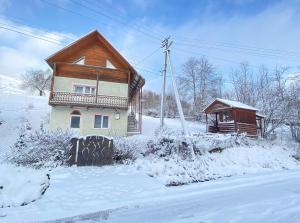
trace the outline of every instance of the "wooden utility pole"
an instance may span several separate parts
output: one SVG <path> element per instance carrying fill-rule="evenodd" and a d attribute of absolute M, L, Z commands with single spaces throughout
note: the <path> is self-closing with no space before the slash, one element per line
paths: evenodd
<path fill-rule="evenodd" d="M 162 86 L 161 101 L 160 118 L 160 124 L 161 130 L 164 126 L 164 117 L 165 111 L 164 107 L 165 99 L 165 94 L 166 78 L 167 62 L 168 56 L 168 52 L 170 45 L 171 47 L 172 41 L 170 44 L 169 42 L 170 36 L 168 37 L 162 41 L 162 48 L 164 48 L 164 63 L 162 71 Z"/>

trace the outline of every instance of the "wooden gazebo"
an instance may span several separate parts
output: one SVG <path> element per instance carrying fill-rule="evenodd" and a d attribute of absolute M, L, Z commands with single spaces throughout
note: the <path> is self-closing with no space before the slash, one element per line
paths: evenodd
<path fill-rule="evenodd" d="M 217 98 L 210 104 L 204 109 L 206 116 L 206 123 L 208 132 L 217 133 L 246 133 L 250 137 L 255 137 L 262 134 L 263 126 L 263 120 L 264 116 L 257 113 L 258 109 L 240 102 L 236 101 L 229 100 Z"/>

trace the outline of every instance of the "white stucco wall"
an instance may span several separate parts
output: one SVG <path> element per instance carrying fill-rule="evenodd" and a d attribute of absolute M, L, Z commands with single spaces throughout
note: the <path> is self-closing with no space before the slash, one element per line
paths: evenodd
<path fill-rule="evenodd" d="M 83 85 L 92 86 L 96 87 L 96 80 L 81 79 L 75 78 L 62 77 L 56 76 L 54 80 L 54 91 L 67 92 L 74 92 L 74 85 Z M 103 81 L 99 81 L 98 90 L 98 94 L 101 95 L 117 96 L 126 97 L 128 96 L 128 84 L 123 83 L 119 83 Z"/>
<path fill-rule="evenodd" d="M 54 130 L 60 128 L 64 130 L 70 129 L 71 113 L 72 111 L 77 110 L 81 112 L 80 127 L 79 129 L 72 129 L 79 132 L 81 136 L 92 135 L 99 135 L 114 136 L 116 135 L 121 136 L 125 136 L 127 133 L 127 111 L 123 110 L 108 109 L 104 109 L 88 108 L 90 109 L 82 108 L 72 108 L 68 107 L 56 106 L 57 107 L 52 107 L 50 121 L 50 130 Z M 109 115 L 109 129 L 94 129 L 94 120 L 95 114 Z M 120 113 L 120 119 L 118 120 L 115 119 L 115 114 Z"/>

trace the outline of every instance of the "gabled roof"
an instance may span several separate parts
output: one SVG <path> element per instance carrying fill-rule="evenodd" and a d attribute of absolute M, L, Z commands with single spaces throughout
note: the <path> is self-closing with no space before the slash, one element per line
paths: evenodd
<path fill-rule="evenodd" d="M 217 101 L 218 101 L 230 107 L 231 108 L 236 108 L 243 109 L 247 110 L 258 111 L 258 109 L 254 107 L 248 105 L 240 102 L 226 99 L 216 98 L 213 102 L 208 105 L 204 110 L 205 111 L 214 103 Z"/>
<path fill-rule="evenodd" d="M 61 54 L 76 46 L 81 45 L 83 42 L 93 38 L 95 38 L 102 44 L 113 54 L 121 61 L 126 65 L 132 70 L 132 72 L 137 74 L 136 70 L 132 67 L 128 61 L 116 50 L 97 30 L 94 30 L 83 36 L 77 40 L 71 43 L 65 47 L 53 54 L 47 58 L 46 59 L 47 63 L 52 67 L 56 57 Z"/>
<path fill-rule="evenodd" d="M 140 75 L 138 73 L 124 57 L 96 30 L 93 30 L 87 34 L 58 51 L 47 58 L 46 57 L 46 62 L 53 68 L 54 63 L 57 62 L 56 60 L 59 56 L 65 54 L 63 53 L 69 52 L 72 48 L 80 46 L 82 44 L 87 41 L 95 39 L 97 40 L 104 46 L 123 64 L 127 67 L 133 75 L 133 77 L 131 77 L 131 82 L 130 87 L 131 91 L 131 98 L 135 93 L 135 92 L 145 84 L 145 79 Z"/>

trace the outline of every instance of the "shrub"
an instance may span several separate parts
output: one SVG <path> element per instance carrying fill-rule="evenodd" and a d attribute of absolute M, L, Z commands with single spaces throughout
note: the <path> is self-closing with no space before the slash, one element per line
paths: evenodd
<path fill-rule="evenodd" d="M 31 129 L 27 130 L 25 127 L 21 127 L 19 135 L 17 141 L 12 148 L 12 153 L 7 160 L 18 165 L 29 166 L 36 168 L 45 167 L 54 167 L 67 164 L 70 153 L 71 146 L 70 141 L 73 135 L 67 131 L 58 130 L 51 132 L 44 129 L 43 124 L 39 130 L 33 131 Z"/>

